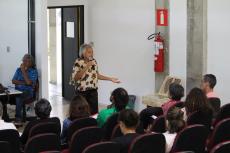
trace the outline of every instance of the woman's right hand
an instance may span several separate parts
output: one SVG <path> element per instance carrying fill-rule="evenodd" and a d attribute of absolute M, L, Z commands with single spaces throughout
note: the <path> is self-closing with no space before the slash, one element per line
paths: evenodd
<path fill-rule="evenodd" d="M 87 68 L 89 68 L 97 63 L 94 62 L 96 61 L 89 61 L 87 64 Z"/>

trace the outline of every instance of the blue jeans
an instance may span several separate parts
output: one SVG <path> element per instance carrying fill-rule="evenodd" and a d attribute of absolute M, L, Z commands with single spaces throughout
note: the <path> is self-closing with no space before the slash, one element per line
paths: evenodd
<path fill-rule="evenodd" d="M 23 94 L 17 97 L 16 98 L 16 112 L 15 117 L 18 118 L 22 119 L 22 110 L 24 101 L 32 97 L 31 96 L 29 93 L 30 92 L 23 92 Z"/>

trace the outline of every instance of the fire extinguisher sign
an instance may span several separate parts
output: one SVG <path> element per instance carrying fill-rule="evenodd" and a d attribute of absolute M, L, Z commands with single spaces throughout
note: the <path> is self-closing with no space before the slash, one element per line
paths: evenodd
<path fill-rule="evenodd" d="M 156 12 L 156 18 L 157 26 L 168 26 L 168 10 L 166 9 L 157 9 Z"/>

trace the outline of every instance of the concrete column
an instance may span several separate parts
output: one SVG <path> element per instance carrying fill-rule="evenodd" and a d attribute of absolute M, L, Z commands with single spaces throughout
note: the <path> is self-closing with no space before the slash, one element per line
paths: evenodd
<path fill-rule="evenodd" d="M 163 37 L 165 41 L 165 49 L 166 47 L 165 53 L 165 57 L 164 72 L 162 73 L 155 73 L 155 92 L 158 92 L 166 76 L 169 75 L 169 26 L 157 26 L 156 24 L 155 28 L 155 32 L 160 32 Z M 155 3 L 155 9 L 168 9 L 168 14 L 169 12 L 169 0 L 156 0 Z M 168 22 L 169 24 L 169 20 L 170 20 L 169 18 Z"/>
<path fill-rule="evenodd" d="M 207 53 L 207 0 L 188 0 L 187 3 L 187 77 L 186 81 L 187 91 L 188 92 L 194 87 L 199 87 L 200 85 L 203 74 L 206 73 Z"/>

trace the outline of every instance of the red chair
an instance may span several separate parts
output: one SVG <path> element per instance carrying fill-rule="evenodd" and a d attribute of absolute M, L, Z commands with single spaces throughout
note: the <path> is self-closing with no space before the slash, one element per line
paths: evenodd
<path fill-rule="evenodd" d="M 20 143 L 19 135 L 18 131 L 12 129 L 8 129 L 6 130 L 0 130 L 0 141 L 8 142 L 11 150 L 11 153 L 19 153 Z"/>
<path fill-rule="evenodd" d="M 61 131 L 61 129 L 60 124 L 57 124 L 53 122 L 43 122 L 41 123 L 36 124 L 38 125 L 33 126 L 29 132 L 29 138 L 39 134 L 48 133 L 53 133 L 59 136 Z"/>
<path fill-rule="evenodd" d="M 114 128 L 112 132 L 111 139 L 111 140 L 117 137 L 123 136 L 123 135 L 120 128 L 119 124 L 117 124 Z"/>
<path fill-rule="evenodd" d="M 0 145 L 1 151 L 3 153 L 12 153 L 11 148 L 9 142 L 4 141 L 0 141 Z"/>
<path fill-rule="evenodd" d="M 69 150 L 69 153 L 82 153 L 83 150 L 90 145 L 100 142 L 103 138 L 103 132 L 101 128 L 95 127 L 88 127 L 81 129 L 74 133 L 71 139 Z"/>
<path fill-rule="evenodd" d="M 212 149 L 210 153 L 229 153 L 230 151 L 230 141 L 225 141 L 227 142 L 223 142 L 217 145 Z"/>
<path fill-rule="evenodd" d="M 183 151 L 193 151 L 196 153 L 203 153 L 205 152 L 205 148 L 206 140 L 208 136 L 208 130 L 205 126 L 201 125 L 193 125 L 187 127 L 177 134 L 177 135 L 171 150 L 170 153 L 173 153 Z"/>
<path fill-rule="evenodd" d="M 149 125 L 152 125 L 154 121 L 154 118 L 152 118 L 153 115 L 158 117 L 159 116 L 163 115 L 163 111 L 161 107 L 148 107 L 144 109 L 140 112 L 139 116 L 140 120 L 140 125 L 141 125 L 143 129 L 147 129 Z"/>
<path fill-rule="evenodd" d="M 72 137 L 75 132 L 83 128 L 94 126 L 97 126 L 97 122 L 96 119 L 89 117 L 85 118 L 82 118 L 74 120 L 69 127 L 67 131 L 67 141 L 70 142 Z"/>
<path fill-rule="evenodd" d="M 103 126 L 102 128 L 104 132 L 104 140 L 105 140 L 109 141 L 112 135 L 112 130 L 110 129 L 114 129 L 114 128 L 118 123 L 118 119 L 119 113 L 116 113 L 114 114 L 108 118 L 106 122 Z"/>
<path fill-rule="evenodd" d="M 214 117 L 216 117 L 220 110 L 221 104 L 221 102 L 219 98 L 214 98 L 216 97 L 212 98 L 208 98 L 209 103 L 213 109 L 214 113 Z"/>
<path fill-rule="evenodd" d="M 93 144 L 84 149 L 83 153 L 120 153 L 120 149 L 118 144 L 113 142 L 109 142 L 110 141 L 106 142 L 102 142 Z"/>
<path fill-rule="evenodd" d="M 33 137 L 29 139 L 25 147 L 25 153 L 38 153 L 46 151 L 59 151 L 61 150 L 60 141 L 60 137 L 55 134 L 49 133 L 45 133 L 47 134 L 40 134 Z"/>
<path fill-rule="evenodd" d="M 213 125 L 215 127 L 218 123 L 219 122 L 224 119 L 229 118 L 230 118 L 230 103 L 227 104 L 221 107 L 219 112 L 216 117 L 215 121 Z"/>
<path fill-rule="evenodd" d="M 152 152 L 161 153 L 165 153 L 165 138 L 162 134 L 156 133 L 150 133 L 152 134 L 147 134 L 141 135 L 135 138 L 132 142 L 129 148 L 129 153 L 154 153 Z"/>
<path fill-rule="evenodd" d="M 165 116 L 161 115 L 163 116 L 160 116 L 154 120 L 151 130 L 153 132 L 162 133 L 166 132 L 166 123 Z"/>
<path fill-rule="evenodd" d="M 210 130 L 211 128 L 213 116 L 213 112 L 211 110 L 206 113 L 202 113 L 204 112 L 198 111 L 194 112 L 188 116 L 187 121 L 187 125 L 191 125 L 200 124 L 205 126 L 206 128 Z"/>
<path fill-rule="evenodd" d="M 226 119 L 225 119 L 219 122 L 216 126 L 210 139 L 208 146 L 208 150 L 210 150 L 216 145 L 222 142 L 230 140 L 230 118 Z"/>

